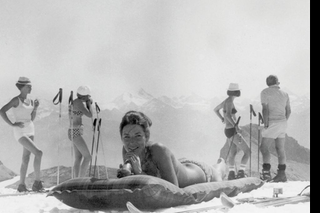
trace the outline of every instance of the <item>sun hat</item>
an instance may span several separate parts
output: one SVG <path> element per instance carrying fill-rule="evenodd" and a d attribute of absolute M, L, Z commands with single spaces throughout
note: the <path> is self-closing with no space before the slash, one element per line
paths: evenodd
<path fill-rule="evenodd" d="M 229 86 L 228 91 L 239 91 L 240 89 L 238 84 L 236 83 L 230 83 Z"/>
<path fill-rule="evenodd" d="M 275 75 L 269 75 L 266 80 L 267 85 L 270 86 L 275 85 L 279 85 L 280 83 L 277 76 Z"/>
<path fill-rule="evenodd" d="M 77 93 L 80 95 L 85 96 L 90 95 L 91 92 L 89 87 L 87 86 L 81 86 L 77 89 Z"/>
<path fill-rule="evenodd" d="M 24 85 L 31 85 L 31 82 L 29 78 L 25 77 L 19 77 L 18 82 L 17 80 L 17 84 Z"/>

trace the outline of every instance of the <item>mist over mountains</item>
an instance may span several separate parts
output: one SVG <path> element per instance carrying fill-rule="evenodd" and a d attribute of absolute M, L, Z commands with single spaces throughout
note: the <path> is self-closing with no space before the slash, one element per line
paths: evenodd
<path fill-rule="evenodd" d="M 98 158 L 98 164 L 117 168 L 122 161 L 121 154 L 122 146 L 119 131 L 119 124 L 124 113 L 130 110 L 136 110 L 143 111 L 153 122 L 150 141 L 160 142 L 169 147 L 178 158 L 184 157 L 202 161 L 212 164 L 216 162 L 220 155 L 220 150 L 224 147 L 226 140 L 223 130 L 224 126 L 215 114 L 212 109 L 227 97 L 220 98 L 216 97 L 209 100 L 194 94 L 171 98 L 166 96 L 156 97 L 141 89 L 135 93 L 125 93 L 117 97 L 110 103 L 98 103 L 101 110 L 98 115 L 102 120 Z M 51 100 L 41 100 L 35 124 L 36 131 L 35 142 L 44 153 L 42 163 L 42 169 L 60 165 L 68 166 L 72 165 L 71 143 L 67 137 L 67 131 L 69 124 L 67 112 L 67 97 L 64 97 L 61 107 L 53 104 Z M 291 157 L 292 162 L 300 162 L 304 165 L 308 165 L 310 154 L 309 148 L 310 144 L 310 100 L 305 97 L 300 97 L 290 94 L 292 114 L 289 120 L 288 135 L 289 140 L 287 144 L 296 144 L 288 152 L 301 150 Z M 22 147 L 13 137 L 12 128 L 3 121 L 0 125 L 1 142 L 0 147 L 0 160 L 10 169 L 19 174 L 22 152 Z M 237 115 L 241 117 L 240 125 L 247 131 L 250 123 L 250 103 L 257 112 L 261 112 L 260 99 L 250 100 L 240 97 L 235 99 L 235 104 L 238 111 Z M 82 117 L 85 128 L 84 136 L 90 151 L 91 149 L 93 132 L 91 118 Z M 257 137 L 258 117 L 252 117 L 253 129 L 252 137 Z M 32 165 L 33 157 L 29 165 L 28 173 L 33 171 Z M 256 154 L 252 157 L 252 161 L 257 162 Z M 253 138 L 254 144 L 258 139 Z M 249 134 L 246 138 L 249 143 Z M 299 159 L 300 154 L 304 156 Z M 297 141 L 292 143 L 289 141 Z"/>

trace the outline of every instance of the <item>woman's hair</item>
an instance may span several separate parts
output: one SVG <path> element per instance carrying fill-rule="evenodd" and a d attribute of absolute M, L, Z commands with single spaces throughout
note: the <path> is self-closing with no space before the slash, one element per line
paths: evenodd
<path fill-rule="evenodd" d="M 241 93 L 240 90 L 230 91 L 228 89 L 227 94 L 229 96 L 234 96 L 239 97 Z"/>
<path fill-rule="evenodd" d="M 17 83 L 15 84 L 18 89 L 20 90 L 25 86 L 27 85 L 23 84 L 19 84 Z"/>
<path fill-rule="evenodd" d="M 122 131 L 124 127 L 125 126 L 129 124 L 135 124 L 140 125 L 143 129 L 147 137 L 149 137 L 150 133 L 149 127 L 151 127 L 152 123 L 152 122 L 144 113 L 136 111 L 129 111 L 124 115 L 120 124 L 120 126 L 119 131 L 120 129 L 120 135 L 122 135 Z"/>

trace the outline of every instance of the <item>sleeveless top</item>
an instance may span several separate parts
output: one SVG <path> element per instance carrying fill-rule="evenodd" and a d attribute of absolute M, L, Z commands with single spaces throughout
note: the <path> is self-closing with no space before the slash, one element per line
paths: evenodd
<path fill-rule="evenodd" d="M 17 107 L 13 107 L 12 109 L 14 117 L 16 122 L 30 122 L 31 120 L 31 114 L 34 108 L 33 103 L 30 99 L 26 99 L 24 100 L 28 100 L 29 103 L 25 103 L 20 100 L 20 98 L 18 98 L 19 102 L 19 105 Z"/>

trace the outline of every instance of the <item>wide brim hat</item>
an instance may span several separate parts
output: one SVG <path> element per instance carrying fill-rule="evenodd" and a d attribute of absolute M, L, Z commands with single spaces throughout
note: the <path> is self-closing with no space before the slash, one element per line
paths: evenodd
<path fill-rule="evenodd" d="M 31 82 L 29 78 L 25 77 L 19 77 L 19 78 L 16 84 L 23 85 L 31 85 Z"/>
<path fill-rule="evenodd" d="M 242 89 L 239 88 L 239 84 L 235 83 L 230 83 L 228 89 L 226 90 L 231 91 L 239 91 Z"/>
<path fill-rule="evenodd" d="M 90 95 L 91 91 L 89 86 L 80 86 L 77 90 L 77 94 L 82 95 L 80 96 L 85 96 Z"/>

